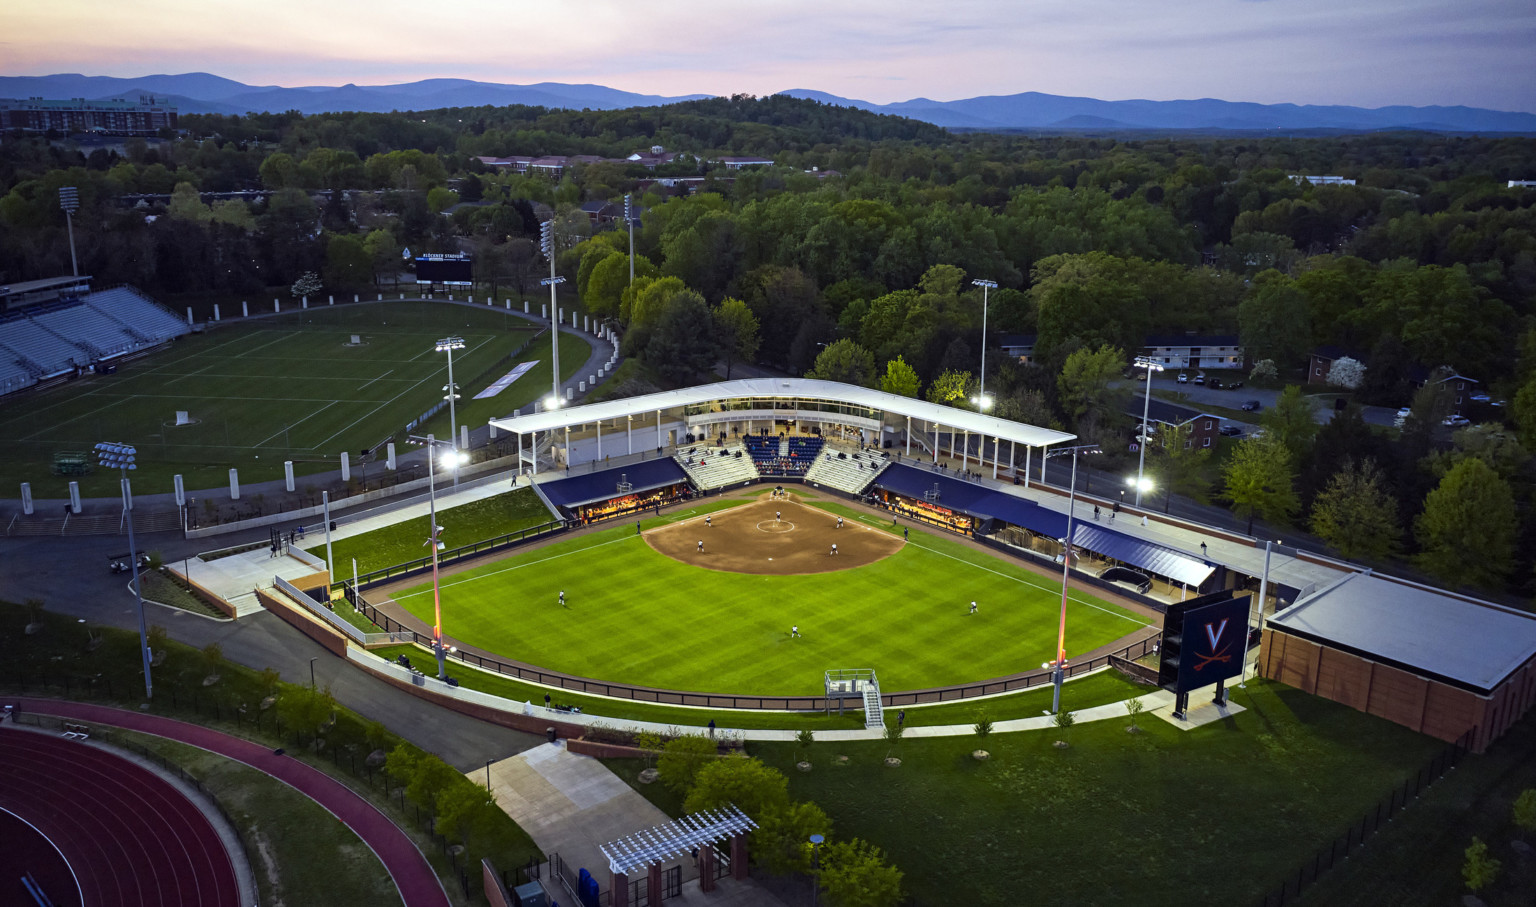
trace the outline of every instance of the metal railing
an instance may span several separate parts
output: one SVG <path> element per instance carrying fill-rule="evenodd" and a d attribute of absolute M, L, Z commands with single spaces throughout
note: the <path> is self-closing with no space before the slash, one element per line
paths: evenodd
<path fill-rule="evenodd" d="M 394 633 L 386 632 L 372 633 L 366 632 L 335 612 L 329 605 L 329 599 L 325 602 L 317 601 L 313 595 L 298 589 L 278 575 L 274 580 L 274 587 L 283 592 L 296 603 L 361 645 L 368 646 L 412 641 L 403 633 Z M 312 591 L 325 595 L 325 587 L 320 587 Z"/>
<path fill-rule="evenodd" d="M 443 552 L 438 555 L 438 562 L 441 566 L 484 553 L 510 547 L 566 529 L 564 522 L 551 521 L 540 525 L 479 541 Z M 430 570 L 432 562 L 430 555 L 418 559 L 361 574 L 357 579 L 357 587 L 363 589 L 391 580 Z M 335 581 L 333 587 L 343 586 L 343 581 Z M 373 621 L 383 626 L 378 620 Z"/>

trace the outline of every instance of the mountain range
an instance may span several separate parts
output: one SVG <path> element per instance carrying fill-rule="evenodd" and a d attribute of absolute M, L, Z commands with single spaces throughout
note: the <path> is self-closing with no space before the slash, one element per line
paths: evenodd
<path fill-rule="evenodd" d="M 1029 92 L 946 101 L 919 98 L 884 105 L 806 89 L 793 89 L 782 94 L 830 104 L 907 117 L 954 129 L 1072 131 L 1146 130 L 1235 131 L 1317 130 L 1340 131 L 1414 130 L 1493 133 L 1536 133 L 1536 114 L 1457 106 L 1392 106 L 1377 108 L 1236 102 L 1208 98 L 1192 100 L 1104 100 Z M 591 84 L 540 83 L 521 85 L 454 79 L 434 79 L 380 86 L 255 86 L 205 73 L 120 78 L 71 74 L 0 77 L 0 98 L 92 99 L 135 98 L 149 94 L 168 101 L 184 113 L 241 113 L 296 110 L 306 114 L 346 111 L 377 112 L 520 104 L 555 108 L 602 109 L 660 105 L 708 97 L 704 95 L 666 96 L 639 94 Z"/>

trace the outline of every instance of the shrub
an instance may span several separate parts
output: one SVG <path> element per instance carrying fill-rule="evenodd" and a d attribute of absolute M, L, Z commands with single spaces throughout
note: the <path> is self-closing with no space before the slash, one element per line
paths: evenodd
<path fill-rule="evenodd" d="M 1464 853 L 1465 858 L 1462 873 L 1467 888 L 1474 893 L 1487 887 L 1495 881 L 1502 867 L 1501 862 L 1489 856 L 1486 844 L 1477 837 L 1473 837 L 1471 844 Z"/>
<path fill-rule="evenodd" d="M 657 765 L 660 779 L 669 789 L 685 795 L 692 787 L 696 775 L 705 764 L 718 754 L 716 742 L 702 735 L 691 734 L 678 737 L 667 743 Z"/>
<path fill-rule="evenodd" d="M 990 735 L 993 729 L 993 722 L 988 713 L 983 708 L 976 711 L 976 721 L 972 728 L 978 737 L 985 738 Z"/>

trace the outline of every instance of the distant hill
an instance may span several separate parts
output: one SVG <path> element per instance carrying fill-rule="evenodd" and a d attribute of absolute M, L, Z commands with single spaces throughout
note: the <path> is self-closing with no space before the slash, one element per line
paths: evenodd
<path fill-rule="evenodd" d="M 1236 102 L 1208 98 L 1170 101 L 1132 100 L 1110 101 L 1029 92 L 946 101 L 918 98 L 884 105 L 805 89 L 793 89 L 782 95 L 909 118 L 948 128 L 979 130 L 1058 130 L 1367 131 L 1405 129 L 1491 133 L 1536 133 L 1536 114 L 1454 106 L 1372 108 Z M 344 111 L 377 112 L 523 104 L 550 108 L 607 110 L 661 105 L 711 97 L 703 94 L 668 96 L 638 94 L 590 84 L 542 83 L 519 85 L 456 79 L 431 79 L 394 85 L 281 87 L 249 85 L 206 73 L 152 75 L 129 79 L 71 74 L 30 77 L 0 77 L 0 97 L 97 100 L 151 95 L 170 98 L 182 112 L 225 114 L 296 110 L 308 114 Z"/>

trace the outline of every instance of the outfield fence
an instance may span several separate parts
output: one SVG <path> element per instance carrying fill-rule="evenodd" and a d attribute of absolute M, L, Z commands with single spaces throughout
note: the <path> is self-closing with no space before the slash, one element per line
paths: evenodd
<path fill-rule="evenodd" d="M 1434 783 L 1454 768 L 1469 751 L 1469 745 L 1477 733 L 1476 726 L 1434 756 L 1399 787 L 1393 789 L 1340 835 L 1314 853 L 1311 859 L 1305 862 L 1259 902 L 1262 907 L 1280 907 L 1298 900 L 1306 889 L 1341 861 L 1346 860 L 1386 823 Z"/>
<path fill-rule="evenodd" d="M 757 696 L 681 691 L 606 682 L 508 661 L 461 647 L 448 656 L 469 665 L 510 678 L 569 691 L 648 703 L 726 709 L 800 711 L 824 711 L 839 704 L 823 696 Z M 1049 685 L 1053 679 L 1052 669 L 1041 669 L 1002 678 L 960 685 L 881 694 L 884 707 L 946 703 L 1031 689 Z M 1068 679 L 1128 660 L 1133 661 L 1153 652 L 1161 633 L 1153 633 L 1116 650 L 1076 663 L 1069 663 L 1064 673 Z M 359 599 L 358 611 L 378 626 L 408 642 L 430 647 L 432 638 L 382 612 L 377 607 Z"/>

